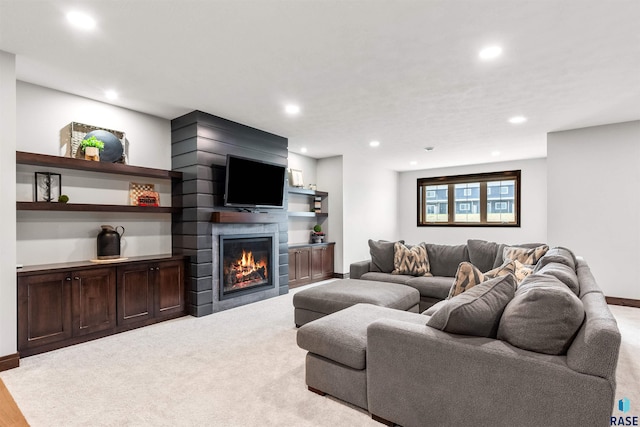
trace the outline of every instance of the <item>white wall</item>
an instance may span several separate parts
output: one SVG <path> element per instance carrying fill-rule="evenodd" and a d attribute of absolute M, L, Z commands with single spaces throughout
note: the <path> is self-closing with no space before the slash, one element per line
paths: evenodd
<path fill-rule="evenodd" d="M 60 130 L 72 122 L 76 122 L 123 131 L 129 143 L 129 165 L 166 169 L 171 169 L 170 121 L 97 101 L 22 82 L 17 82 L 17 150 L 54 155 L 60 155 Z M 122 257 L 171 253 L 171 214 L 142 214 L 27 211 L 18 211 L 17 216 L 17 262 L 26 265 L 32 265 L 84 260 L 96 257 L 96 238 L 101 224 L 122 225 L 127 230 L 123 240 Z M 153 183 L 160 194 L 161 206 L 171 206 L 170 185 L 167 181 L 142 178 L 20 165 L 17 170 L 17 180 L 15 196 L 19 201 L 33 201 L 34 171 L 50 171 L 62 174 L 62 193 L 70 196 L 70 202 L 110 204 L 128 204 L 128 190 L 130 182 Z"/>
<path fill-rule="evenodd" d="M 548 198 L 548 236 L 550 245 L 561 245 L 572 249 L 587 260 L 596 279 L 607 296 L 635 299 L 640 299 L 640 289 L 633 273 L 640 259 L 640 199 L 637 194 L 640 183 L 640 121 L 628 122 L 559 132 L 549 133 L 547 138 Z"/>
<path fill-rule="evenodd" d="M 369 252 L 368 239 L 379 239 L 392 240 L 399 239 L 400 233 L 398 211 L 398 172 L 370 166 L 364 163 L 358 158 L 345 156 L 343 166 L 343 222 L 344 226 L 343 239 L 344 248 L 342 270 L 335 270 L 341 272 L 348 272 L 350 263 L 371 258 Z"/>
<path fill-rule="evenodd" d="M 2 226 L 2 235 L 0 263 L 0 357 L 12 355 L 17 352 L 16 257 L 16 248 L 15 243 L 16 235 L 15 184 L 16 180 L 15 165 L 16 137 L 16 91 L 15 68 L 15 55 L 0 50 L 0 199 L 0 222 Z"/>
<path fill-rule="evenodd" d="M 480 239 L 505 243 L 547 242 L 547 236 L 547 170 L 545 158 L 519 161 L 494 163 L 488 164 L 404 172 L 400 174 L 399 183 L 399 195 L 398 204 L 400 212 L 400 237 L 410 244 L 425 242 L 444 244 L 463 244 L 469 239 Z M 505 227 L 453 227 L 441 226 L 417 227 L 417 179 L 423 178 L 504 171 L 508 170 L 521 170 L 521 227 L 517 228 Z"/>
<path fill-rule="evenodd" d="M 343 201 L 344 197 L 343 192 L 343 159 L 341 155 L 335 157 L 320 159 L 317 164 L 317 173 L 318 189 L 329 193 L 326 203 L 328 214 L 328 218 L 324 221 L 323 226 L 327 233 L 327 241 L 335 242 L 334 251 L 334 272 L 340 273 L 344 273 L 344 228 Z"/>
<path fill-rule="evenodd" d="M 313 158 L 289 152 L 288 157 L 288 167 L 291 169 L 301 170 L 303 174 L 303 182 L 305 189 L 311 184 L 317 184 L 317 166 L 318 160 Z M 290 217 L 288 224 L 289 225 L 288 234 L 289 244 L 304 243 L 309 243 L 311 230 L 316 224 L 316 220 L 304 217 Z M 288 205 L 288 211 L 309 211 L 313 206 L 313 201 L 310 197 L 302 195 L 289 194 Z M 329 233 L 326 224 L 321 224 L 325 232 Z M 327 191 L 323 186 L 317 186 L 318 190 Z"/>

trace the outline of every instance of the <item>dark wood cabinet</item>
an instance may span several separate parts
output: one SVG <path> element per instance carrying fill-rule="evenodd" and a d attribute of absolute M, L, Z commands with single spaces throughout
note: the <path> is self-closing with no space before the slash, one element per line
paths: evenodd
<path fill-rule="evenodd" d="M 334 266 L 333 256 L 334 250 L 333 252 L 334 245 L 328 244 L 330 245 L 312 246 L 312 272 L 311 277 L 313 281 L 324 280 L 332 277 Z"/>
<path fill-rule="evenodd" d="M 334 253 L 334 243 L 298 245 L 289 247 L 289 287 L 292 288 L 333 277 L 334 263 L 333 255 Z"/>
<path fill-rule="evenodd" d="M 311 283 L 311 267 L 312 263 L 311 258 L 311 247 L 298 247 L 294 249 L 289 249 L 289 287 L 292 288 L 306 284 Z"/>
<path fill-rule="evenodd" d="M 18 273 L 18 350 L 23 357 L 120 332 L 129 329 L 185 315 L 185 259 L 181 256 L 168 256 L 164 258 L 141 257 L 107 266 L 83 262 L 54 265 L 28 267 Z"/>
<path fill-rule="evenodd" d="M 118 325 L 134 324 L 173 315 L 177 313 L 183 313 L 185 308 L 184 265 L 183 261 L 167 261 L 163 262 L 135 264 L 118 267 Z"/>

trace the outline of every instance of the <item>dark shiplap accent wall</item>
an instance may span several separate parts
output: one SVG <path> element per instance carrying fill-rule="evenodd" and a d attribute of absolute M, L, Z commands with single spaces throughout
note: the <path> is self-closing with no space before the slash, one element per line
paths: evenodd
<path fill-rule="evenodd" d="M 219 273 L 212 271 L 212 259 L 219 254 L 212 254 L 212 224 L 210 220 L 212 211 L 231 210 L 223 206 L 226 155 L 231 154 L 276 163 L 287 167 L 288 139 L 199 111 L 194 111 L 172 120 L 172 170 L 183 172 L 183 180 L 178 191 L 174 192 L 173 206 L 183 206 L 182 212 L 173 216 L 173 253 L 190 255 L 190 276 L 187 301 L 189 314 L 196 316 L 211 314 L 213 301 L 212 277 Z M 279 263 L 279 294 L 288 293 L 288 239 L 287 198 L 284 209 L 264 209 L 275 215 L 279 231 L 279 253 L 276 258 Z"/>

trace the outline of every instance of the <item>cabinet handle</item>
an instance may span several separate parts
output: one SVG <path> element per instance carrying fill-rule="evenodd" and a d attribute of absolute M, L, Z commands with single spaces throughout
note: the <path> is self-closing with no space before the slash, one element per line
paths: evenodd
<path fill-rule="evenodd" d="M 71 277 L 66 277 L 65 280 L 67 281 L 71 281 Z"/>
<path fill-rule="evenodd" d="M 152 267 L 148 269 L 151 271 L 152 271 L 155 269 Z"/>
<path fill-rule="evenodd" d="M 160 267 L 156 267 L 155 270 L 158 271 L 160 270 Z"/>
<path fill-rule="evenodd" d="M 74 278 L 75 280 L 79 280 L 81 279 L 77 276 L 75 276 Z"/>

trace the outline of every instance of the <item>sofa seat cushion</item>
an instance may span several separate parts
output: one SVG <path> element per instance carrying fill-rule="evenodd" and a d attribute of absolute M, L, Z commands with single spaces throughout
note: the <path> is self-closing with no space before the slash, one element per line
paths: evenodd
<path fill-rule="evenodd" d="M 302 326 L 297 332 L 297 343 L 300 348 L 355 369 L 366 369 L 366 351 L 367 329 L 370 324 L 380 319 L 391 319 L 424 325 L 427 317 L 420 314 L 397 310 L 366 304 L 357 304 L 344 310 L 332 314 Z"/>
<path fill-rule="evenodd" d="M 386 282 L 400 284 L 406 284 L 409 280 L 414 279 L 414 276 L 406 275 L 394 275 L 390 273 L 374 272 L 369 272 L 362 275 L 359 279 L 371 281 Z"/>
<path fill-rule="evenodd" d="M 516 280 L 512 273 L 482 282 L 457 296 L 450 299 L 431 315 L 426 325 L 447 332 L 457 334 L 492 338 L 496 336 L 500 319 L 505 308 L 514 296 L 516 285 Z"/>
<path fill-rule="evenodd" d="M 428 297 L 438 299 L 444 299 L 447 297 L 453 281 L 453 277 L 434 276 L 430 277 L 413 277 L 404 283 L 405 284 L 418 290 L 421 297 Z"/>
<path fill-rule="evenodd" d="M 556 355 L 561 355 L 566 353 L 576 333 L 582 324 L 585 314 L 583 304 L 573 292 L 556 277 L 542 274 L 532 274 L 526 278 L 518 288 L 514 297 L 505 308 L 499 326 L 497 338 L 508 342 L 517 347 L 535 352 Z"/>
<path fill-rule="evenodd" d="M 330 314 L 359 303 L 368 303 L 400 310 L 407 310 L 416 306 L 419 302 L 419 292 L 410 287 L 374 281 L 351 279 L 343 279 L 302 290 L 296 293 L 293 298 L 293 304 L 296 309 L 303 309 L 326 314 Z"/>

